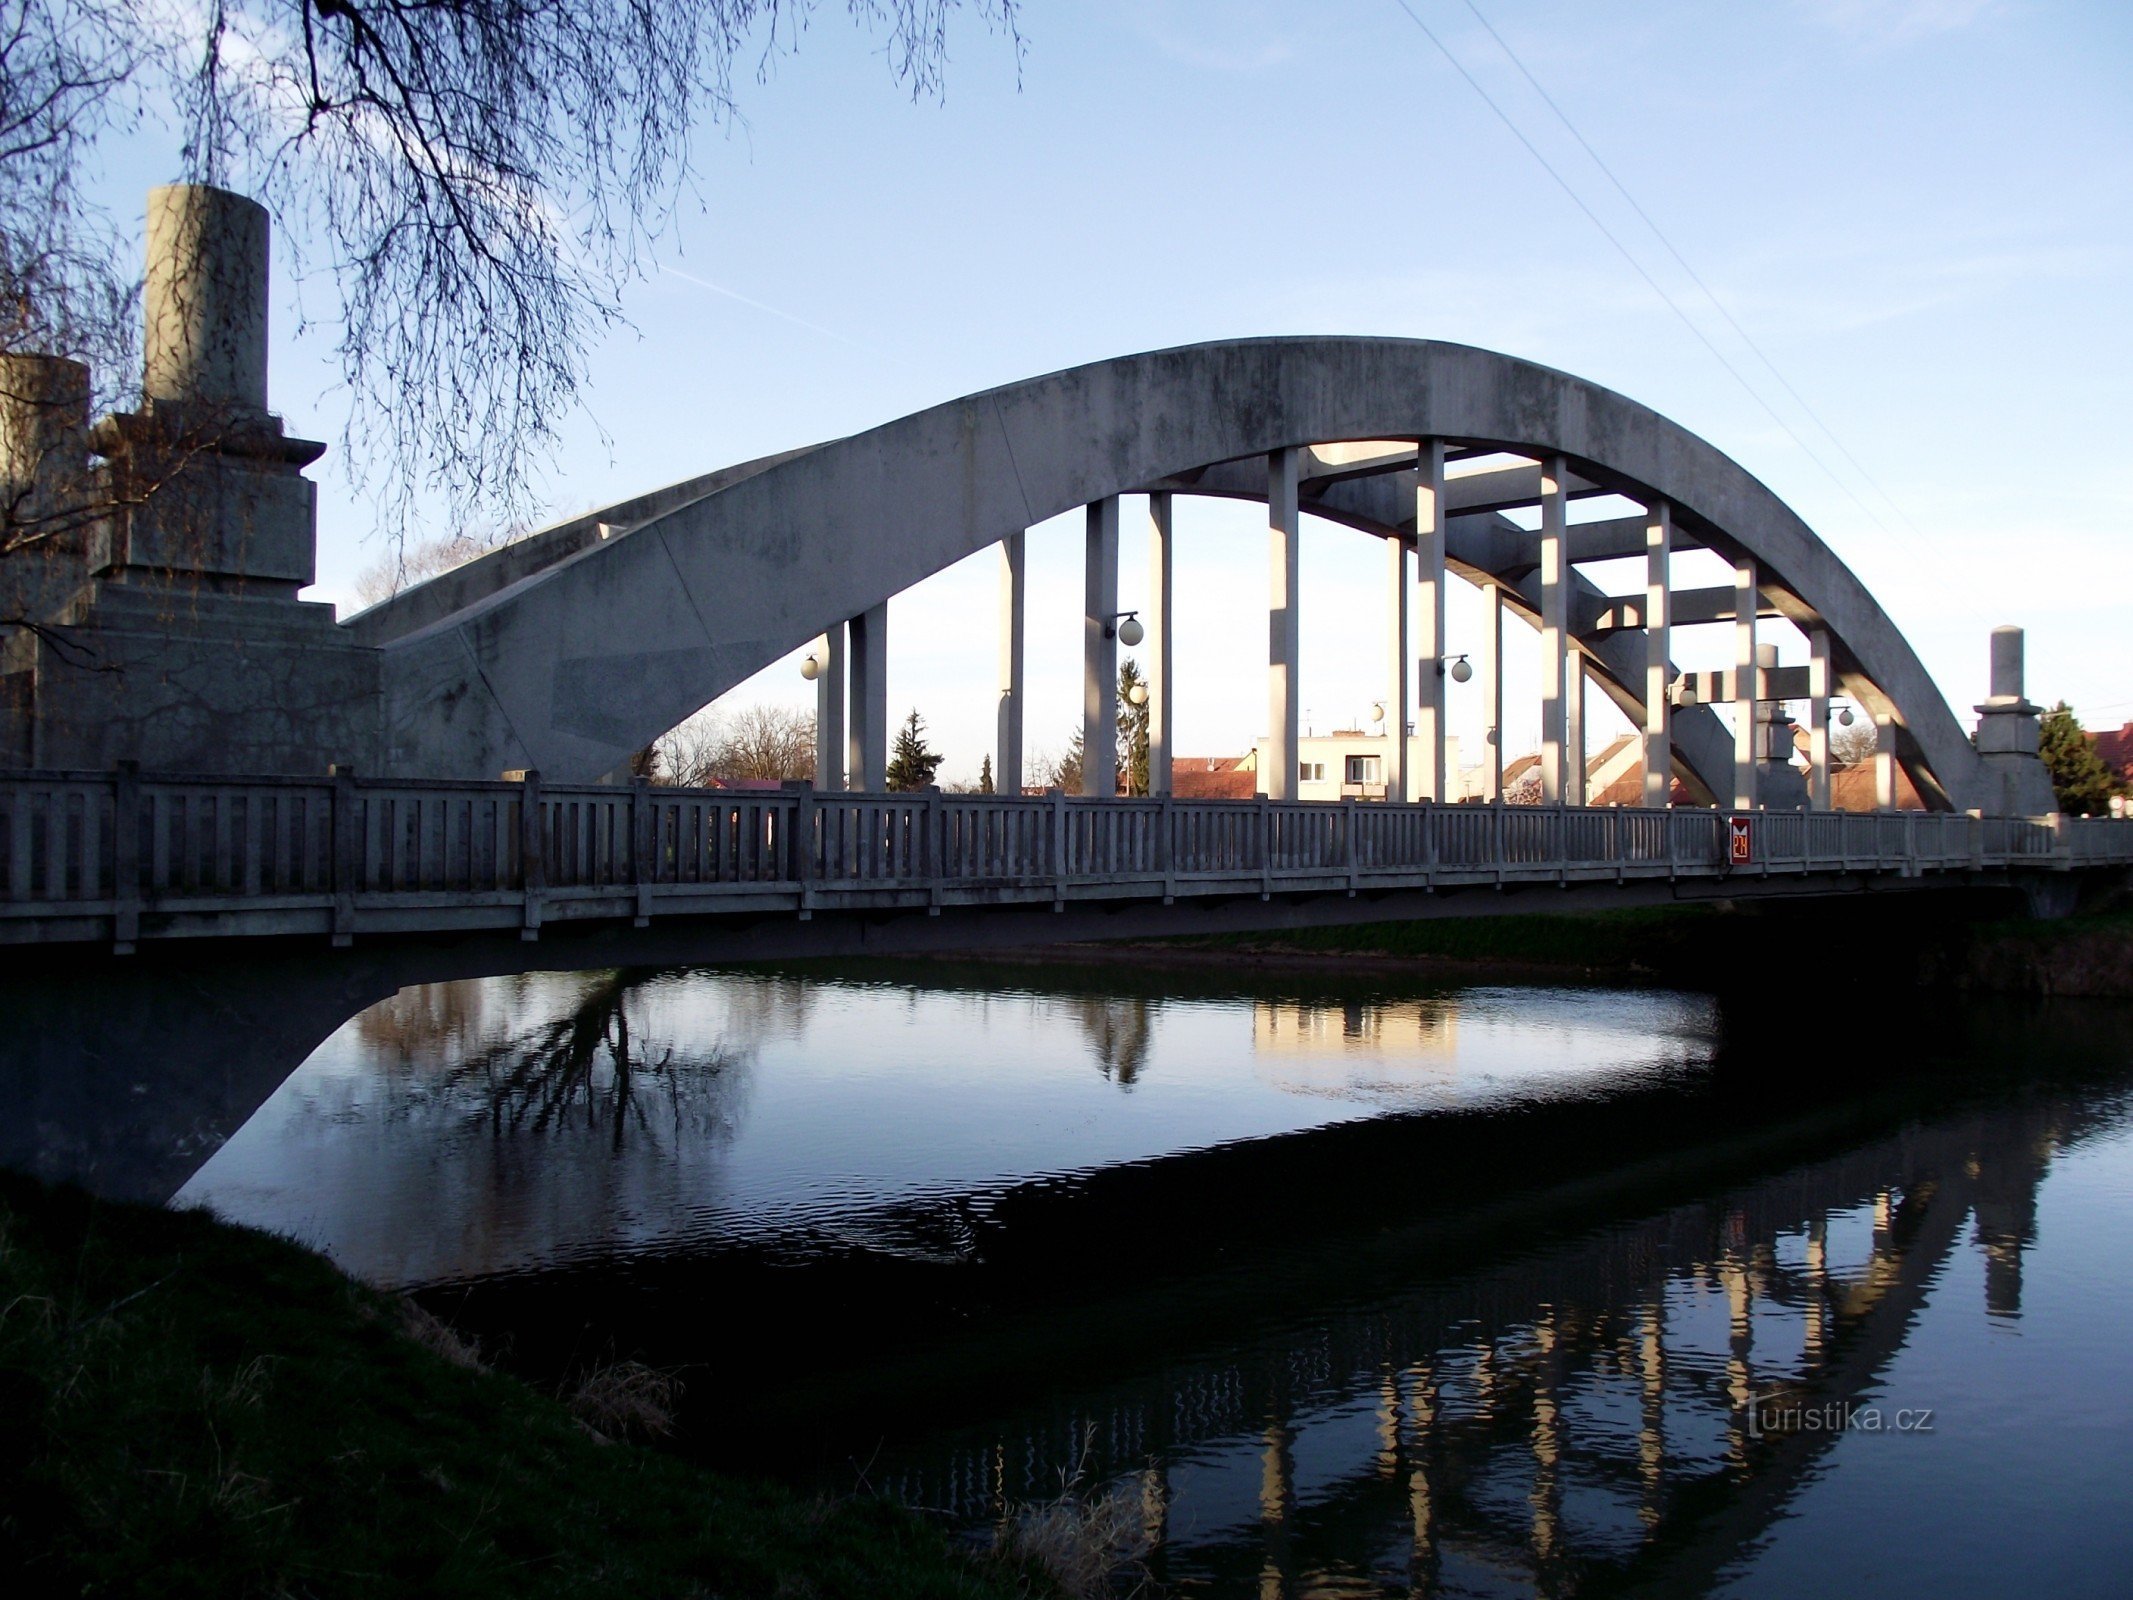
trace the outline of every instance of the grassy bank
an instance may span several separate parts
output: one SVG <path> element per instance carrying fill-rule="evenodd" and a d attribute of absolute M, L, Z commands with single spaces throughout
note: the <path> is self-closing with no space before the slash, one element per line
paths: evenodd
<path fill-rule="evenodd" d="M 2109 911 L 2050 921 L 2005 921 L 1975 924 L 1952 932 L 1929 957 L 1922 973 L 1927 981 L 1971 991 L 2055 997 L 2133 998 L 2133 911 Z"/>
<path fill-rule="evenodd" d="M 1330 955 L 1509 967 L 1530 966 L 1616 972 L 1667 967 L 1705 945 L 1723 913 L 1708 907 L 1646 907 L 1580 914 L 1487 916 L 1288 930 L 1279 933 L 1222 935 L 1164 941 L 1165 947 L 1282 955 Z"/>
<path fill-rule="evenodd" d="M 1275 962 L 1345 962 L 1535 974 L 1577 974 L 1608 978 L 1643 977 L 1721 988 L 1747 974 L 1785 968 L 1806 950 L 1825 963 L 1904 973 L 1915 984 L 1970 992 L 2036 996 L 2133 998 L 2133 912 L 2112 909 L 2045 922 L 1980 915 L 1975 907 L 1886 902 L 1848 906 L 1833 916 L 1829 907 L 1658 907 L 1580 914 L 1455 918 L 1170 940 L 1134 949 L 1133 958 L 1142 961 L 1159 948 L 1197 959 L 1225 956 Z"/>
<path fill-rule="evenodd" d="M 977 1597 L 1028 1593 L 1021 1574 L 967 1557 L 917 1518 L 878 1503 L 822 1501 L 707 1473 L 680 1459 L 601 1436 L 557 1400 L 484 1368 L 405 1301 L 364 1288 L 301 1247 L 198 1214 L 107 1204 L 0 1174 L 0 1587 L 13 1594 L 258 1595 Z"/>

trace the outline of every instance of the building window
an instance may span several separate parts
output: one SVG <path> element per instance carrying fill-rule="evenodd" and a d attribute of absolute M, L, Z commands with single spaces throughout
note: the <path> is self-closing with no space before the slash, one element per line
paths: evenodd
<path fill-rule="evenodd" d="M 1379 757 L 1374 755 L 1348 755 L 1345 759 L 1345 782 L 1352 784 L 1374 784 L 1381 781 L 1380 774 L 1381 762 Z"/>
<path fill-rule="evenodd" d="M 1298 777 L 1300 782 L 1316 782 L 1323 781 L 1325 776 L 1325 764 L 1321 762 L 1298 762 Z"/>

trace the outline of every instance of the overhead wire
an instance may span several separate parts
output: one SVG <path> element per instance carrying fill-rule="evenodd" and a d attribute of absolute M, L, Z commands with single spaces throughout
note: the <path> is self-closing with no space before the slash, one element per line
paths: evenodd
<path fill-rule="evenodd" d="M 1898 537 L 1842 476 L 1838 474 L 1749 380 L 1628 247 L 1426 22 L 1407 0 L 1393 0 L 1491 111 L 1611 245 L 1734 380 L 1879 531 L 1892 538 Z"/>
<path fill-rule="evenodd" d="M 1720 299 L 1641 204 L 1473 0 L 1463 0 L 1472 14 L 1626 203 L 1747 348 L 1751 350 L 1789 396 L 1884 503 L 1916 533 L 1922 533 L 1901 506 L 1851 451 Z"/>

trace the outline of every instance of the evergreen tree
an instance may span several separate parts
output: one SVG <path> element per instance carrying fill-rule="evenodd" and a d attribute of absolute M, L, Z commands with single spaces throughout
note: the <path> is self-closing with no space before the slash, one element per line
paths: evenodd
<path fill-rule="evenodd" d="M 1054 763 L 1050 777 L 1050 784 L 1072 795 L 1081 792 L 1084 764 L 1084 732 L 1078 725 L 1074 730 L 1065 753 Z"/>
<path fill-rule="evenodd" d="M 1150 762 L 1149 749 L 1150 711 L 1146 682 L 1134 660 L 1129 658 L 1121 664 L 1117 689 L 1118 707 L 1118 770 L 1123 781 L 1123 792 L 1130 796 L 1146 796 L 1150 791 Z M 1140 703 L 1135 704 L 1132 693 L 1137 687 L 1141 692 Z"/>
<path fill-rule="evenodd" d="M 898 734 L 885 775 L 886 787 L 893 792 L 913 792 L 931 785 L 944 756 L 930 750 L 923 739 L 924 723 L 915 707 Z"/>
<path fill-rule="evenodd" d="M 2041 724 L 2040 754 L 2049 772 L 2061 811 L 2072 814 L 2105 814 L 2112 795 L 2121 791 L 2120 785 L 2083 730 L 2067 703 L 2062 700 L 2044 715 Z"/>
<path fill-rule="evenodd" d="M 989 752 L 982 760 L 978 783 L 978 793 L 991 794 L 996 792 L 995 778 Z"/>

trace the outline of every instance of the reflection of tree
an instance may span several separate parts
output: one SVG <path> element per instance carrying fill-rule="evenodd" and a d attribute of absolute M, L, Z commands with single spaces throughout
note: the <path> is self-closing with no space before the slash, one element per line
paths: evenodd
<path fill-rule="evenodd" d="M 1073 1014 L 1096 1053 L 1100 1070 L 1107 1079 L 1114 1079 L 1123 1087 L 1133 1086 L 1145 1064 L 1151 1045 L 1153 1008 L 1145 998 L 1114 999 L 1098 996 L 1081 996 L 1073 1004 Z"/>
<path fill-rule="evenodd" d="M 484 1013 L 484 985 L 472 982 L 414 985 L 359 1014 L 355 1024 L 357 1036 L 375 1054 L 386 1054 L 403 1066 L 432 1056 L 440 1047 L 464 1048 L 480 1031 Z"/>
<path fill-rule="evenodd" d="M 656 974 L 609 970 L 587 974 L 565 1007 L 531 1024 L 483 1036 L 479 987 L 459 984 L 408 990 L 364 1017 L 364 1041 L 396 1052 L 402 1066 L 428 1069 L 397 1084 L 394 1098 L 400 1111 L 482 1116 L 493 1135 L 554 1135 L 573 1128 L 600 1132 L 619 1151 L 633 1128 L 652 1138 L 692 1131 L 721 1137 L 730 1131 L 743 1056 L 718 1045 L 690 1052 L 653 1046 L 632 1022 L 631 1008 Z M 515 994 L 514 1014 L 530 1008 L 531 994 Z"/>

